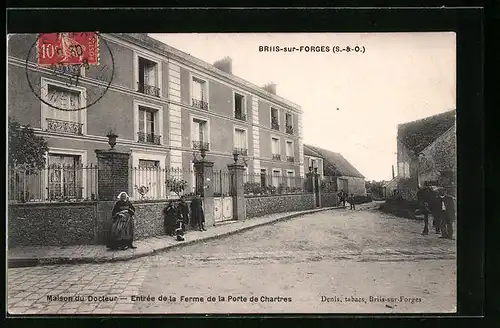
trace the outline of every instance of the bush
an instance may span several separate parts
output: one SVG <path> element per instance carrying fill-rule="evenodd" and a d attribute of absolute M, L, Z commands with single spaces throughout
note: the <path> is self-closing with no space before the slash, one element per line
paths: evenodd
<path fill-rule="evenodd" d="M 263 193 L 263 188 L 262 188 L 260 183 L 256 182 L 248 182 L 244 184 L 244 193 L 247 194 L 254 194 L 254 195 Z"/>
<path fill-rule="evenodd" d="M 394 215 L 411 219 L 416 219 L 416 212 L 419 208 L 419 205 L 417 201 L 407 200 L 399 196 L 395 196 L 397 197 L 392 197 L 386 200 L 386 202 L 380 206 L 380 210 L 386 213 L 394 214 Z"/>

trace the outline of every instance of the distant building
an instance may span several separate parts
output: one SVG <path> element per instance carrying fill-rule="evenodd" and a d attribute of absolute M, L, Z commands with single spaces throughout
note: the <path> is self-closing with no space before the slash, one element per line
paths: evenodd
<path fill-rule="evenodd" d="M 328 150 L 313 146 L 304 144 L 304 164 L 306 171 L 317 166 L 321 179 L 327 180 L 333 182 L 336 186 L 336 191 L 345 190 L 350 194 L 352 193 L 356 195 L 366 195 L 365 177 L 350 163 L 339 153 L 336 153 Z"/>
<path fill-rule="evenodd" d="M 449 188 L 452 192 L 455 187 L 456 173 L 456 111 L 452 110 L 443 113 L 418 120 L 398 125 L 397 148 L 397 160 L 398 164 L 397 171 L 398 190 L 404 198 L 415 199 L 418 188 L 427 185 L 437 185 Z"/>

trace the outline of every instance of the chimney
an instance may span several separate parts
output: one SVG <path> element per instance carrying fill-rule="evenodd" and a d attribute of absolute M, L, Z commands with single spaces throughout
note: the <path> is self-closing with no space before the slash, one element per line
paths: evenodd
<path fill-rule="evenodd" d="M 275 96 L 276 94 L 276 84 L 272 82 L 270 83 L 269 83 L 264 86 L 263 85 L 263 89 L 270 93 L 274 94 Z"/>
<path fill-rule="evenodd" d="M 392 165 L 392 178 L 394 179 L 395 178 L 395 174 L 394 165 Z"/>
<path fill-rule="evenodd" d="M 227 56 L 223 58 L 215 62 L 214 62 L 213 66 L 227 73 L 232 74 L 232 59 L 229 57 Z"/>

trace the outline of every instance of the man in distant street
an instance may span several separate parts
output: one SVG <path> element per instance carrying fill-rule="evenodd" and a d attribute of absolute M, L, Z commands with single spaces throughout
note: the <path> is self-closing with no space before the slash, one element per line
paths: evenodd
<path fill-rule="evenodd" d="M 354 194 L 351 193 L 349 200 L 350 208 L 351 210 L 355 210 L 355 207 Z"/>
<path fill-rule="evenodd" d="M 455 202 L 452 196 L 448 195 L 444 188 L 439 190 L 439 198 L 438 196 L 439 203 L 439 209 L 438 214 L 440 219 L 442 236 L 440 238 L 450 239 L 454 239 L 453 236 L 453 225 L 455 218 L 456 214 L 455 209 Z"/>

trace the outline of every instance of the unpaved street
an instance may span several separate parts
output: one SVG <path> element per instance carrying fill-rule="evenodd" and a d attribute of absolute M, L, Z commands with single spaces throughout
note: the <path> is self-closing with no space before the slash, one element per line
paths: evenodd
<path fill-rule="evenodd" d="M 344 313 L 351 312 L 454 312 L 456 308 L 456 276 L 455 241 L 439 239 L 437 235 L 421 236 L 421 222 L 392 217 L 365 206 L 359 210 L 331 210 L 303 216 L 230 236 L 127 262 L 8 269 L 9 313 L 172 313 L 285 312 Z M 46 295 L 67 297 L 50 301 Z M 75 301 L 76 296 L 82 296 L 83 301 Z"/>

